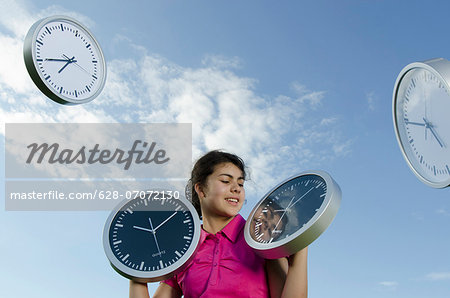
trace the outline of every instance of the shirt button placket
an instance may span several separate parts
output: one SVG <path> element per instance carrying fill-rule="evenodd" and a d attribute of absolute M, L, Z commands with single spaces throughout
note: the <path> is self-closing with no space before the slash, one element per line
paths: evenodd
<path fill-rule="evenodd" d="M 215 244 L 212 263 L 213 269 L 212 267 L 212 272 L 210 280 L 210 284 L 212 285 L 216 285 L 218 282 L 219 273 L 218 275 L 219 268 L 219 246 L 220 248 L 219 242 L 220 242 L 218 237 L 220 237 L 218 234 L 214 239 Z"/>

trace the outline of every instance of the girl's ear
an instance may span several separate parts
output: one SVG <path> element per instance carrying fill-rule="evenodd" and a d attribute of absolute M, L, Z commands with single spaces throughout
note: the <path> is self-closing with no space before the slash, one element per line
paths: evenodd
<path fill-rule="evenodd" d="M 203 192 L 203 188 L 200 183 L 196 183 L 194 186 L 194 190 L 195 190 L 199 198 L 199 199 L 203 199 L 205 197 L 205 193 Z"/>

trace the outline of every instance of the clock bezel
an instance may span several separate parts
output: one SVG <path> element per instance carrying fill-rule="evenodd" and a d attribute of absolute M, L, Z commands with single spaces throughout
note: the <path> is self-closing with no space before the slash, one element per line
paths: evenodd
<path fill-rule="evenodd" d="M 102 91 L 105 85 L 107 72 L 105 58 L 101 47 L 97 40 L 89 29 L 81 23 L 73 18 L 62 15 L 56 15 L 41 19 L 34 23 L 30 28 L 24 40 L 23 55 L 26 68 L 32 80 L 41 92 L 52 100 L 63 105 L 75 105 L 89 102 L 96 98 Z M 46 25 L 51 22 L 56 22 L 60 21 L 73 24 L 83 30 L 83 31 L 98 50 L 98 65 L 102 70 L 103 75 L 97 79 L 100 81 L 96 91 L 94 92 L 88 97 L 84 99 L 77 100 L 58 93 L 54 90 L 49 85 L 38 69 L 39 69 L 36 59 L 36 41 L 39 31 Z"/>
<path fill-rule="evenodd" d="M 414 62 L 409 64 L 402 69 L 397 77 L 394 87 L 392 108 L 394 127 L 396 138 L 404 158 L 409 167 L 417 178 L 422 182 L 427 185 L 434 188 L 444 188 L 450 186 L 450 175 L 445 181 L 435 181 L 428 179 L 426 174 L 421 167 L 416 167 L 411 159 L 415 158 L 415 156 L 409 156 L 405 147 L 410 147 L 409 142 L 403 142 L 400 135 L 401 134 L 400 129 L 399 121 L 397 117 L 398 104 L 403 102 L 403 100 L 399 100 L 398 97 L 399 88 L 402 83 L 407 73 L 415 69 L 424 69 L 436 76 L 445 87 L 450 95 L 450 62 L 443 58 L 437 58 L 419 62 Z"/>
<path fill-rule="evenodd" d="M 103 232 L 103 245 L 105 253 L 113 269 L 121 275 L 127 278 L 135 281 L 144 283 L 161 281 L 170 278 L 175 274 L 184 269 L 194 257 L 199 245 L 201 225 L 199 217 L 193 205 L 180 193 L 180 197 L 174 200 L 181 201 L 192 215 L 194 231 L 190 246 L 182 257 L 174 263 L 164 268 L 152 271 L 142 271 L 131 268 L 125 265 L 116 257 L 110 244 L 109 237 L 111 226 L 116 215 L 124 206 L 134 200 L 138 200 L 141 198 L 137 197 L 132 199 L 124 199 L 117 205 L 113 209 L 106 220 Z"/>
<path fill-rule="evenodd" d="M 245 239 L 248 245 L 255 250 L 256 253 L 267 259 L 275 259 L 291 255 L 299 251 L 309 245 L 319 237 L 328 227 L 334 219 L 339 209 L 342 195 L 340 187 L 327 172 L 318 170 L 310 170 L 292 176 L 286 179 L 274 187 L 262 197 L 252 210 L 247 220 L 244 230 Z M 252 219 L 259 207 L 272 193 L 291 180 L 307 175 L 313 175 L 321 177 L 326 182 L 326 194 L 322 204 L 311 219 L 302 227 L 292 234 L 284 238 L 268 243 L 260 243 L 252 238 L 250 232 Z"/>

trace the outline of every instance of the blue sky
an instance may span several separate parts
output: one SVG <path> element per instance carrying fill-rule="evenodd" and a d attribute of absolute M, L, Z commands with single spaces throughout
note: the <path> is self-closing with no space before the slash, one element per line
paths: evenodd
<path fill-rule="evenodd" d="M 448 37 L 448 1 L 285 1 L 281 3 L 266 1 L 106 1 L 0 1 L 0 118 L 3 123 L 16 122 L 188 122 L 193 124 L 193 158 L 210 149 L 223 148 L 241 155 L 251 168 L 251 181 L 247 182 L 247 202 L 241 213 L 246 217 L 257 200 L 274 185 L 293 174 L 310 169 L 326 170 L 337 181 L 343 192 L 342 204 L 336 219 L 325 233 L 309 247 L 309 297 L 369 298 L 374 297 L 442 298 L 450 296 L 450 189 L 432 189 L 419 182 L 406 165 L 396 141 L 392 121 L 392 93 L 396 77 L 402 68 L 409 63 L 437 57 L 450 58 L 450 41 Z M 127 297 L 129 283 L 111 269 L 103 252 L 101 234 L 108 212 L 14 212 L 1 210 L 0 215 L 0 253 L 3 257 L 0 284 L 0 297 Z M 64 14 L 77 18 L 90 28 L 102 46 L 108 66 L 108 78 L 103 93 L 91 103 L 73 107 L 57 105 L 41 95 L 26 73 L 22 56 L 23 38 L 34 21 L 53 14 Z"/>

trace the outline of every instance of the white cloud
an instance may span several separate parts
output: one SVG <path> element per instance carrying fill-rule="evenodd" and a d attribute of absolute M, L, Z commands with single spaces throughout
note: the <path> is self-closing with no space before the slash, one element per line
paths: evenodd
<path fill-rule="evenodd" d="M 368 107 L 370 111 L 374 111 L 375 109 L 375 100 L 376 102 L 375 94 L 374 92 L 370 92 L 366 94 L 367 104 L 368 102 Z"/>
<path fill-rule="evenodd" d="M 450 281 L 450 272 L 434 272 L 427 274 L 425 277 L 425 279 L 432 281 Z"/>
<path fill-rule="evenodd" d="M 233 58 L 226 57 L 222 55 L 206 55 L 202 60 L 202 65 L 203 65 L 207 67 L 216 67 L 214 68 L 224 69 L 228 68 L 233 69 L 237 69 L 241 68 L 243 63 L 241 59 L 238 57 L 231 57 Z"/>
<path fill-rule="evenodd" d="M 128 49 L 127 57 L 108 61 L 108 77 L 103 93 L 92 102 L 78 106 L 64 106 L 56 104 L 42 96 L 29 78 L 24 65 L 21 49 L 25 30 L 21 24 L 11 24 L 8 33 L 0 31 L 0 52 L 8 54 L 9 60 L 0 62 L 0 95 L 0 116 L 3 122 L 79 122 L 172 122 L 193 123 L 193 152 L 195 159 L 204 151 L 218 148 L 233 152 L 243 157 L 252 169 L 252 187 L 257 188 L 256 195 L 260 195 L 271 185 L 296 172 L 322 166 L 335 158 L 348 154 L 351 150 L 351 142 L 344 137 L 339 126 L 339 115 L 321 115 L 316 109 L 325 99 L 326 91 L 311 91 L 298 82 L 293 83 L 294 96 L 281 95 L 271 98 L 257 93 L 257 79 L 239 76 L 232 70 L 242 66 L 240 58 L 214 55 L 206 55 L 200 68 L 189 68 L 178 65 L 135 44 L 128 39 L 119 36 L 110 42 Z M 31 25 L 35 19 L 20 4 L 10 1 L 15 10 L 9 13 L 19 12 L 25 24 Z M 43 12 L 38 12 L 39 17 L 49 12 L 65 11 L 61 8 L 51 7 Z M 77 16 L 82 22 L 93 23 L 87 17 Z M 2 21 L 3 26 L 7 26 L 7 21 Z"/>
<path fill-rule="evenodd" d="M 450 216 L 450 212 L 447 209 L 443 208 L 439 208 L 441 209 L 437 209 L 436 212 L 437 214 L 445 216 Z"/>
<path fill-rule="evenodd" d="M 396 288 L 399 284 L 398 282 L 394 281 L 382 281 L 378 283 L 379 285 L 389 288 Z"/>

